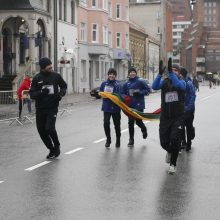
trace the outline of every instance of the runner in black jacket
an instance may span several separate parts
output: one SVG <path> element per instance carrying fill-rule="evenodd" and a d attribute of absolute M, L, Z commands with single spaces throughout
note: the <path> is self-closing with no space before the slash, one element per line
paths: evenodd
<path fill-rule="evenodd" d="M 152 84 L 152 88 L 155 90 L 161 89 L 161 105 L 160 126 L 159 128 L 160 138 L 161 147 L 167 151 L 166 162 L 170 164 L 168 173 L 173 175 L 176 171 L 176 164 L 180 147 L 181 138 L 184 122 L 184 104 L 186 84 L 184 80 L 180 79 L 179 66 L 175 65 L 172 66 L 172 60 L 170 57 L 168 64 L 168 76 L 164 78 L 162 77 L 165 70 L 163 66 L 163 62 L 160 61 L 159 69 L 159 73 Z"/>
<path fill-rule="evenodd" d="M 52 63 L 49 58 L 44 57 L 40 59 L 39 64 L 41 69 L 39 73 L 34 77 L 31 85 L 30 94 L 30 98 L 35 99 L 36 113 L 36 122 L 38 131 L 41 138 L 44 143 L 50 152 L 47 156 L 48 159 L 51 159 L 60 155 L 60 144 L 55 127 L 56 119 L 58 110 L 59 102 L 66 93 L 67 85 L 61 76 L 57 73 L 53 72 L 52 67 Z"/>

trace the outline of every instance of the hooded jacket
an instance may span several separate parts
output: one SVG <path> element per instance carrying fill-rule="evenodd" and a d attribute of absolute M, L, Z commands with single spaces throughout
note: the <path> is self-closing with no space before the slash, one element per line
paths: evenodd
<path fill-rule="evenodd" d="M 196 100 L 195 88 L 192 81 L 190 77 L 187 76 L 185 79 L 186 84 L 185 101 L 185 112 L 194 112 L 195 110 L 195 98 Z"/>
<path fill-rule="evenodd" d="M 30 88 L 31 82 L 29 77 L 26 77 L 23 82 L 20 86 L 17 92 L 18 96 L 18 97 L 21 101 L 22 97 L 22 91 L 25 90 L 29 90 Z"/>
<path fill-rule="evenodd" d="M 161 117 L 164 118 L 172 118 L 184 115 L 184 108 L 185 96 L 186 84 L 184 80 L 178 78 L 175 73 L 171 72 L 170 72 L 167 79 L 162 79 L 162 76 L 158 74 L 154 81 L 152 85 L 152 89 L 157 90 L 161 89 Z"/>
<path fill-rule="evenodd" d="M 141 110 L 145 109 L 145 102 L 144 97 L 146 94 L 147 96 L 150 91 L 150 89 L 147 85 L 145 81 L 140 79 L 137 75 L 136 77 L 132 78 L 130 78 L 126 81 L 124 85 L 123 84 L 122 93 L 123 95 L 127 95 L 131 97 L 131 103 L 129 107 L 139 110 Z M 132 94 L 136 91 L 138 91 L 139 94 L 137 95 Z"/>
<path fill-rule="evenodd" d="M 100 92 L 104 92 L 104 91 L 113 93 L 117 93 L 120 94 L 121 92 L 121 87 L 120 83 L 116 80 L 109 80 L 109 79 L 103 82 L 102 83 L 100 87 Z M 115 104 L 112 101 L 108 99 L 104 98 L 102 104 L 102 111 L 112 113 L 120 113 L 121 109 Z"/>
<path fill-rule="evenodd" d="M 63 79 L 60 74 L 53 72 L 50 73 L 40 72 L 33 78 L 30 91 L 29 90 L 30 98 L 35 99 L 35 103 L 36 109 L 51 109 L 56 108 L 59 106 L 59 102 L 62 97 L 66 94 L 67 85 L 66 83 Z M 50 90 L 49 94 L 44 94 L 42 93 L 42 89 L 46 87 Z"/>

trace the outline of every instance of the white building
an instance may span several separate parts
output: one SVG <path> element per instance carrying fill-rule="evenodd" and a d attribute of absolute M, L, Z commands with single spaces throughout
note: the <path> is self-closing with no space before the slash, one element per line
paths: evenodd
<path fill-rule="evenodd" d="M 68 84 L 68 94 L 77 91 L 77 75 L 76 71 L 77 63 L 77 13 L 78 3 L 74 0 L 61 0 L 57 1 L 46 0 L 29 0 L 17 1 L 1 0 L 0 15 L 0 79 L 9 76 L 16 76 L 13 82 L 14 86 L 13 89 L 16 89 L 26 72 L 30 72 L 34 74 L 39 71 L 38 61 L 41 57 L 48 56 L 52 61 L 54 66 L 62 75 Z M 52 3 L 57 2 L 57 6 Z"/>
<path fill-rule="evenodd" d="M 180 51 L 182 44 L 181 46 L 182 36 L 182 32 L 184 32 L 184 30 L 188 28 L 191 23 L 191 21 L 174 21 L 176 22 L 172 22 L 173 28 L 173 63 L 180 65 Z"/>

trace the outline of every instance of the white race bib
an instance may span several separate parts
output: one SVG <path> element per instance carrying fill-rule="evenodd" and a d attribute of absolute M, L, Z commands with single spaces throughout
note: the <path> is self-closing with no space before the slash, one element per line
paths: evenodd
<path fill-rule="evenodd" d="M 115 89 L 111 86 L 107 86 L 107 84 L 104 88 L 104 92 L 113 93 L 113 89 Z"/>
<path fill-rule="evenodd" d="M 178 101 L 178 95 L 176 91 L 172 92 L 167 92 L 165 95 L 165 102 L 168 103 Z"/>
<path fill-rule="evenodd" d="M 54 94 L 54 86 L 52 85 L 45 85 L 41 88 L 45 88 L 49 89 L 49 94 Z"/>

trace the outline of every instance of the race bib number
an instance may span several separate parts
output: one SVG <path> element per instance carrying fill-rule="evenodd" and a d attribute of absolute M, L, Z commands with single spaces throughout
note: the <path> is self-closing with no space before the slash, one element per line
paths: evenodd
<path fill-rule="evenodd" d="M 104 88 L 104 92 L 113 93 L 113 87 L 109 86 L 105 86 Z"/>
<path fill-rule="evenodd" d="M 49 89 L 49 94 L 54 94 L 54 86 L 52 85 L 44 85 L 43 88 L 45 88 Z"/>
<path fill-rule="evenodd" d="M 167 92 L 165 95 L 165 102 L 167 103 L 174 102 L 178 101 L 178 95 L 176 91 L 172 92 Z"/>

